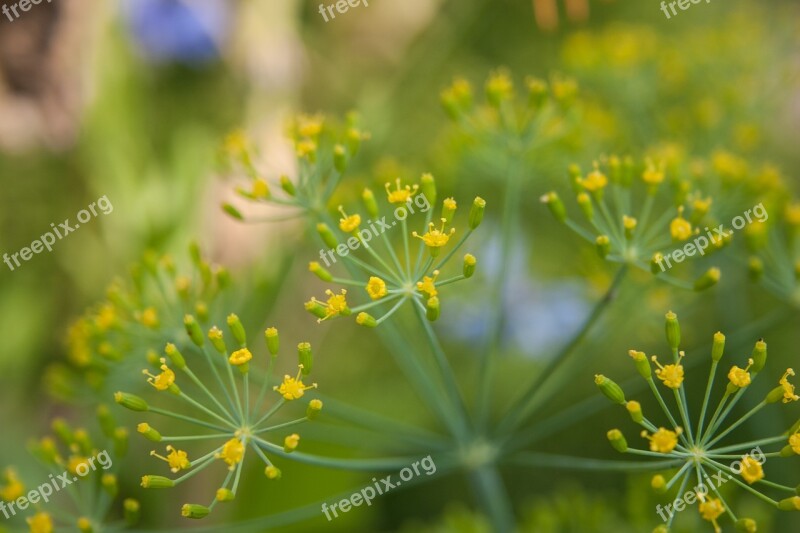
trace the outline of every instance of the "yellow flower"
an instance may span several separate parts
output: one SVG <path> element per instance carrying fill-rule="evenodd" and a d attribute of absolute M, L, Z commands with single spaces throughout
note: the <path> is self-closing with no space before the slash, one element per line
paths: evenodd
<path fill-rule="evenodd" d="M 16 472 L 10 468 L 5 471 L 6 484 L 0 488 L 0 500 L 9 501 L 15 500 L 25 493 L 25 488 L 18 478 Z"/>
<path fill-rule="evenodd" d="M 451 235 L 456 231 L 452 227 L 449 232 L 445 232 L 445 225 L 447 221 L 445 218 L 441 218 L 442 224 L 441 229 L 435 229 L 432 221 L 429 225 L 428 232 L 421 236 L 416 231 L 412 232 L 413 236 L 421 239 L 428 248 L 440 248 L 446 245 Z"/>
<path fill-rule="evenodd" d="M 642 180 L 646 183 L 650 185 L 655 185 L 659 184 L 663 181 L 664 177 L 663 169 L 656 167 L 652 162 L 648 161 L 646 168 L 642 176 Z"/>
<path fill-rule="evenodd" d="M 323 125 L 324 119 L 323 115 L 319 114 L 311 115 L 301 114 L 297 116 L 296 122 L 297 132 L 301 137 L 316 137 L 321 133 Z"/>
<path fill-rule="evenodd" d="M 388 201 L 393 204 L 402 203 L 407 203 L 417 191 L 420 186 L 416 185 L 411 186 L 407 185 L 403 188 L 401 188 L 401 182 L 400 178 L 396 178 L 396 190 L 390 190 L 390 183 L 388 182 L 384 185 L 387 193 Z"/>
<path fill-rule="evenodd" d="M 579 184 L 585 189 L 591 192 L 595 192 L 604 189 L 608 182 L 608 180 L 606 176 L 596 168 L 591 172 L 589 173 L 585 179 L 580 179 Z"/>
<path fill-rule="evenodd" d="M 100 309 L 95 319 L 95 323 L 98 327 L 100 329 L 104 331 L 112 327 L 116 324 L 116 309 L 110 304 L 105 304 Z"/>
<path fill-rule="evenodd" d="M 25 519 L 29 526 L 30 533 L 53 533 L 53 523 L 49 514 L 41 512 Z"/>
<path fill-rule="evenodd" d="M 679 207 L 679 212 L 677 217 L 670 222 L 670 232 L 671 236 L 674 241 L 682 241 L 689 238 L 692 234 L 692 228 L 691 223 L 682 217 L 683 207 Z"/>
<path fill-rule="evenodd" d="M 423 292 L 427 294 L 429 298 L 431 298 L 438 295 L 438 292 L 435 287 L 435 280 L 439 274 L 439 270 L 433 270 L 433 277 L 424 276 L 422 281 L 417 283 L 417 289 L 421 292 Z"/>
<path fill-rule="evenodd" d="M 716 521 L 718 517 L 724 513 L 725 509 L 720 499 L 713 499 L 706 500 L 702 494 L 698 493 L 698 497 L 700 498 L 701 502 L 698 507 L 698 509 L 703 519 L 712 522 L 716 532 L 720 532 L 721 530 Z"/>
<path fill-rule="evenodd" d="M 78 475 L 78 469 L 81 465 L 85 465 L 86 472 L 89 469 L 88 460 L 86 457 L 75 455 L 69 457 L 66 468 L 69 472 L 73 474 Z"/>
<path fill-rule="evenodd" d="M 800 455 L 800 432 L 795 432 L 789 439 L 789 446 L 793 449 L 794 453 Z"/>
<path fill-rule="evenodd" d="M 280 386 L 273 387 L 277 392 L 282 395 L 285 400 L 295 400 L 301 398 L 304 394 L 305 391 L 317 387 L 316 382 L 309 386 L 307 386 L 301 381 L 300 377 L 302 370 L 302 365 L 300 365 L 300 369 L 296 377 L 292 377 L 289 375 L 285 375 L 283 381 Z"/>
<path fill-rule="evenodd" d="M 233 352 L 229 358 L 229 362 L 231 365 L 238 366 L 242 365 L 246 363 L 252 359 L 252 354 L 247 348 L 243 348 L 234 352 Z"/>
<path fill-rule="evenodd" d="M 752 484 L 764 478 L 764 473 L 761 464 L 750 456 L 746 456 L 742 461 L 741 474 L 742 476 L 748 484 Z"/>
<path fill-rule="evenodd" d="M 166 450 L 170 453 L 165 457 L 158 455 L 155 451 L 151 451 L 150 455 L 160 459 L 168 463 L 171 472 L 176 473 L 181 470 L 188 469 L 191 465 L 186 452 L 181 450 L 177 450 L 172 445 L 167 445 Z"/>
<path fill-rule="evenodd" d="M 309 139 L 305 139 L 297 143 L 296 148 L 296 152 L 298 157 L 302 157 L 313 156 L 317 149 L 316 143 Z"/>
<path fill-rule="evenodd" d="M 506 71 L 500 70 L 491 74 L 486 83 L 486 92 L 492 102 L 497 102 L 509 98 L 513 93 L 513 83 L 510 77 Z"/>
<path fill-rule="evenodd" d="M 260 178 L 256 178 L 253 183 L 251 193 L 252 197 L 256 199 L 267 199 L 270 195 L 269 187 L 267 183 L 264 179 Z"/>
<path fill-rule="evenodd" d="M 149 377 L 147 381 L 157 389 L 157 390 L 162 391 L 166 390 L 174 384 L 175 378 L 175 374 L 166 364 L 166 358 L 160 358 L 162 373 L 156 376 L 152 374 L 147 370 L 143 370 L 143 373 Z"/>
<path fill-rule="evenodd" d="M 657 361 L 657 356 L 653 355 L 651 359 L 658 367 L 655 371 L 656 376 L 669 388 L 674 389 L 678 389 L 682 384 L 684 377 L 684 370 L 680 362 L 676 364 L 670 364 L 663 366 Z M 679 362 L 683 356 L 683 352 L 680 352 L 679 357 Z"/>
<path fill-rule="evenodd" d="M 143 325 L 149 328 L 157 328 L 159 325 L 158 315 L 156 309 L 152 307 L 148 307 L 142 311 L 140 320 Z"/>
<path fill-rule="evenodd" d="M 216 457 L 221 459 L 229 465 L 229 469 L 232 471 L 236 464 L 242 461 L 245 449 L 244 444 L 237 438 L 232 438 L 223 445 L 222 451 L 216 454 Z"/>
<path fill-rule="evenodd" d="M 650 450 L 654 452 L 663 453 L 671 453 L 678 444 L 678 438 L 682 432 L 682 428 L 677 428 L 675 432 L 661 427 L 651 436 L 644 429 L 640 435 L 650 441 Z"/>
<path fill-rule="evenodd" d="M 297 433 L 289 435 L 285 438 L 284 443 L 284 449 L 287 451 L 294 451 L 299 444 L 300 437 Z"/>
<path fill-rule="evenodd" d="M 800 226 L 800 203 L 795 203 L 787 206 L 785 211 L 785 215 L 786 221 L 789 225 L 796 226 Z"/>
<path fill-rule="evenodd" d="M 729 372 L 728 377 L 731 383 L 737 387 L 742 388 L 747 387 L 751 382 L 751 377 L 748 371 L 753 363 L 753 359 L 749 359 L 748 365 L 744 370 L 734 365 Z"/>
<path fill-rule="evenodd" d="M 370 276 L 366 289 L 371 299 L 376 300 L 383 298 L 387 293 L 387 289 L 386 284 L 380 277 Z"/>
<path fill-rule="evenodd" d="M 795 386 L 788 382 L 788 377 L 796 375 L 793 369 L 789 368 L 779 382 L 779 384 L 784 388 L 784 394 L 783 403 L 788 403 L 800 400 L 800 396 L 795 394 Z"/>
<path fill-rule="evenodd" d="M 361 222 L 361 218 L 360 215 L 356 214 L 348 216 L 344 210 L 343 206 L 339 204 L 338 210 L 342 214 L 343 218 L 341 218 L 339 222 L 339 226 L 342 231 L 346 233 L 352 233 L 357 230 Z"/>

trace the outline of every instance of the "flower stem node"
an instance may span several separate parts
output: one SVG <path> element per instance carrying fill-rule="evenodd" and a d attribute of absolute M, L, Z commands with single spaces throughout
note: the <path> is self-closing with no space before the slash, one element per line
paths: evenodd
<path fill-rule="evenodd" d="M 204 343 L 204 336 L 202 331 L 194 316 L 187 314 L 184 318 L 184 325 L 188 335 L 194 344 L 199 347 L 202 347 Z"/>
<path fill-rule="evenodd" d="M 610 443 L 614 449 L 621 453 L 625 453 L 628 448 L 627 442 L 624 436 L 619 429 L 612 429 L 607 432 L 607 437 Z"/>
<path fill-rule="evenodd" d="M 317 418 L 323 407 L 323 402 L 318 399 L 312 399 L 309 403 L 306 412 L 306 416 L 309 420 L 313 420 Z"/>
<path fill-rule="evenodd" d="M 468 224 L 469 228 L 473 230 L 477 228 L 481 223 L 483 219 L 486 203 L 486 201 L 480 197 L 476 197 L 473 202 L 469 215 L 468 220 Z"/>
<path fill-rule="evenodd" d="M 183 504 L 181 511 L 181 515 L 186 518 L 196 519 L 200 519 L 204 518 L 210 514 L 210 509 L 206 506 L 198 504 Z"/>
<path fill-rule="evenodd" d="M 341 174 L 345 172 L 347 165 L 346 149 L 343 145 L 337 144 L 333 150 L 333 154 L 334 168 Z"/>
<path fill-rule="evenodd" d="M 116 392 L 114 395 L 114 399 L 116 403 L 128 409 L 135 411 L 149 411 L 149 406 L 145 400 L 133 394 L 121 392 Z"/>
<path fill-rule="evenodd" d="M 302 342 L 297 345 L 298 351 L 298 357 L 302 374 L 307 375 L 311 373 L 312 369 L 313 361 L 313 357 L 311 349 L 311 344 L 307 342 Z"/>
<path fill-rule="evenodd" d="M 284 452 L 289 453 L 295 451 L 299 444 L 300 438 L 299 434 L 291 434 L 284 439 Z"/>
<path fill-rule="evenodd" d="M 117 478 L 114 474 L 106 473 L 101 478 L 101 484 L 104 490 L 113 498 L 117 497 L 118 491 L 118 482 Z"/>
<path fill-rule="evenodd" d="M 268 350 L 273 357 L 277 356 L 279 349 L 279 336 L 278 331 L 275 327 L 270 327 L 265 330 L 265 337 L 268 349 Z"/>
<path fill-rule="evenodd" d="M 356 318 L 356 323 L 363 326 L 372 328 L 377 327 L 378 324 L 375 318 L 371 315 L 365 312 L 360 312 Z"/>
<path fill-rule="evenodd" d="M 626 404 L 624 393 L 618 384 L 601 374 L 597 374 L 595 377 L 595 383 L 603 394 L 613 402 L 622 405 Z"/>
<path fill-rule="evenodd" d="M 174 486 L 174 482 L 173 480 L 163 476 L 153 475 L 144 475 L 141 480 L 141 486 L 146 489 L 170 488 Z"/>
<path fill-rule="evenodd" d="M 146 423 L 141 423 L 137 425 L 137 431 L 147 439 L 153 442 L 158 442 L 162 440 L 161 434 L 156 430 Z"/>
<path fill-rule="evenodd" d="M 636 401 L 628 401 L 625 406 L 629 413 L 632 419 L 635 423 L 640 424 L 643 422 L 643 415 L 640 403 Z"/>
<path fill-rule="evenodd" d="M 465 254 L 464 258 L 463 273 L 464 277 L 468 279 L 474 275 L 476 267 L 477 261 L 476 257 L 471 254 Z"/>
<path fill-rule="evenodd" d="M 289 177 L 285 175 L 281 175 L 279 179 L 280 185 L 281 187 L 288 195 L 293 197 L 296 196 L 296 189 L 293 182 L 291 181 Z"/>

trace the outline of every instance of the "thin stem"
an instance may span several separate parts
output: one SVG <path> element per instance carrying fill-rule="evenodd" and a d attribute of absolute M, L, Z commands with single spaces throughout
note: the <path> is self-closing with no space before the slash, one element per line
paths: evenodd
<path fill-rule="evenodd" d="M 667 417 L 672 425 L 673 429 L 677 429 L 679 427 L 665 403 L 652 377 L 649 377 L 647 380 L 648 385 L 656 398 L 664 413 Z M 682 432 L 679 436 L 683 442 L 688 448 L 689 443 L 685 435 Z"/>
<path fill-rule="evenodd" d="M 509 498 L 502 480 L 495 466 L 483 466 L 469 473 L 472 481 L 476 495 L 484 508 L 492 524 L 492 529 L 498 533 L 512 532 L 515 522 L 513 511 L 509 503 Z"/>
<path fill-rule="evenodd" d="M 573 470 L 622 471 L 637 471 L 660 470 L 687 463 L 681 459 L 658 461 L 622 461 L 595 459 L 542 453 L 526 452 L 520 452 L 508 459 L 508 463 L 539 468 L 553 468 Z"/>
<path fill-rule="evenodd" d="M 308 417 L 302 417 L 302 418 L 268 427 L 257 430 L 252 434 L 259 434 L 295 426 L 308 421 Z"/>
<path fill-rule="evenodd" d="M 696 432 L 699 438 L 701 437 L 703 429 L 703 424 L 704 422 L 711 390 L 713 385 L 718 364 L 718 361 L 712 359 L 712 363 L 707 384 L 700 416 Z"/>
<path fill-rule="evenodd" d="M 707 447 L 713 446 L 717 442 L 719 441 L 744 422 L 756 413 L 765 406 L 767 405 L 766 401 L 762 401 L 747 413 L 721 433 L 712 440 L 705 445 Z"/>
<path fill-rule="evenodd" d="M 196 401 L 189 396 L 184 392 L 180 390 L 178 396 L 186 401 L 190 404 L 201 410 L 224 424 L 228 425 L 232 428 L 236 428 L 236 425 L 227 420 Z"/>
<path fill-rule="evenodd" d="M 231 423 L 235 423 L 235 419 L 229 412 L 210 391 L 202 382 L 193 372 L 187 365 L 183 370 L 198 387 L 215 403 L 222 413 L 226 415 Z"/>
<path fill-rule="evenodd" d="M 228 431 L 228 428 L 223 427 L 209 423 L 189 417 L 176 413 L 151 406 L 147 411 L 150 412 L 182 420 L 214 430 L 224 432 Z"/>

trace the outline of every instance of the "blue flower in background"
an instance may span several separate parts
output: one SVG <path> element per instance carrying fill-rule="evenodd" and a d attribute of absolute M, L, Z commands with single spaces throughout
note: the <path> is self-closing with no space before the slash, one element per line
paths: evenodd
<path fill-rule="evenodd" d="M 230 5 L 223 0 L 124 0 L 123 13 L 137 47 L 147 58 L 157 62 L 173 62 L 193 64 L 210 62 L 219 57 L 222 44 L 226 34 Z"/>

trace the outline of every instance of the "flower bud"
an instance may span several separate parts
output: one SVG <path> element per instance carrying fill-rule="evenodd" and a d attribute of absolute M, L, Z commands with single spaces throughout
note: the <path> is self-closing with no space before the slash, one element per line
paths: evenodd
<path fill-rule="evenodd" d="M 593 207 L 589 195 L 583 192 L 582 192 L 577 195 L 577 202 L 587 220 L 592 222 L 593 218 Z"/>
<path fill-rule="evenodd" d="M 114 395 L 115 402 L 128 409 L 135 411 L 147 411 L 149 407 L 145 400 L 132 394 L 121 392 L 116 392 Z"/>
<path fill-rule="evenodd" d="M 757 533 L 757 524 L 754 519 L 748 518 L 740 518 L 735 522 L 735 526 L 736 530 L 745 533 Z"/>
<path fill-rule="evenodd" d="M 428 320 L 432 322 L 437 320 L 440 314 L 440 306 L 438 297 L 435 296 L 428 299 L 426 306 L 426 316 Z"/>
<path fill-rule="evenodd" d="M 720 271 L 717 267 L 713 267 L 708 270 L 695 281 L 694 286 L 694 291 L 700 291 L 705 290 L 715 285 L 719 282 L 721 275 Z"/>
<path fill-rule="evenodd" d="M 372 219 L 377 219 L 379 211 L 376 200 L 373 192 L 369 189 L 365 188 L 362 193 L 362 200 L 365 206 L 367 212 Z"/>
<path fill-rule="evenodd" d="M 761 371 L 765 366 L 767 358 L 767 345 L 763 339 L 759 339 L 755 344 L 751 357 L 753 360 L 753 364 L 751 367 L 751 372 L 755 374 Z"/>
<path fill-rule="evenodd" d="M 212 345 L 217 352 L 223 355 L 227 354 L 227 349 L 226 345 L 224 341 L 224 336 L 222 330 L 215 326 L 209 329 L 208 337 Z"/>
<path fill-rule="evenodd" d="M 232 280 L 229 271 L 223 267 L 218 267 L 215 274 L 218 287 L 221 290 L 226 288 L 230 286 Z"/>
<path fill-rule="evenodd" d="M 103 433 L 107 437 L 111 437 L 113 434 L 116 427 L 115 421 L 107 405 L 101 403 L 96 410 L 99 424 Z"/>
<path fill-rule="evenodd" d="M 281 475 L 281 471 L 276 467 L 272 465 L 268 465 L 265 469 L 265 475 L 268 479 L 273 480 L 280 479 Z"/>
<path fill-rule="evenodd" d="M 270 327 L 265 330 L 265 336 L 268 350 L 273 357 L 277 356 L 279 349 L 279 338 L 278 331 L 275 327 Z"/>
<path fill-rule="evenodd" d="M 204 518 L 210 514 L 210 510 L 208 507 L 198 504 L 184 504 L 181 509 L 181 515 L 184 517 L 194 519 L 200 519 Z"/>
<path fill-rule="evenodd" d="M 627 451 L 627 444 L 626 440 L 621 432 L 617 429 L 613 429 L 607 432 L 607 437 L 613 448 L 619 452 L 623 453 Z"/>
<path fill-rule="evenodd" d="M 455 212 L 457 208 L 457 202 L 452 198 L 446 198 L 443 202 L 441 217 L 452 223 Z"/>
<path fill-rule="evenodd" d="M 101 484 L 103 488 L 112 498 L 116 497 L 118 490 L 118 485 L 117 478 L 114 474 L 106 473 L 101 476 Z"/>
<path fill-rule="evenodd" d="M 596 239 L 596 249 L 600 257 L 604 259 L 606 258 L 610 251 L 610 241 L 608 235 L 599 235 Z"/>
<path fill-rule="evenodd" d="M 231 501 L 235 499 L 235 494 L 230 489 L 224 488 L 219 488 L 216 492 L 216 499 L 221 502 Z"/>
<path fill-rule="evenodd" d="M 623 227 L 626 239 L 628 240 L 632 240 L 636 228 L 638 224 L 638 222 L 636 218 L 625 215 L 623 217 Z"/>
<path fill-rule="evenodd" d="M 146 423 L 141 423 L 137 425 L 137 432 L 144 436 L 147 439 L 154 442 L 158 442 L 162 440 L 161 434 L 156 430 Z"/>
<path fill-rule="evenodd" d="M 764 268 L 763 261 L 759 258 L 755 256 L 751 256 L 748 260 L 748 273 L 750 280 L 754 282 L 758 282 L 763 276 Z"/>
<path fill-rule="evenodd" d="M 321 411 L 323 407 L 322 401 L 318 399 L 314 399 L 309 402 L 306 412 L 306 417 L 310 420 L 315 419 Z"/>
<path fill-rule="evenodd" d="M 472 254 L 465 254 L 464 259 L 463 272 L 464 278 L 469 278 L 473 276 L 475 272 L 477 260 Z"/>
<path fill-rule="evenodd" d="M 661 494 L 666 492 L 666 481 L 663 475 L 659 474 L 653 476 L 651 480 L 651 486 L 655 492 Z"/>
<path fill-rule="evenodd" d="M 635 363 L 637 370 L 643 378 L 647 380 L 651 379 L 652 371 L 650 363 L 645 353 L 640 351 L 633 350 L 629 350 L 629 355 L 631 356 Z"/>
<path fill-rule="evenodd" d="M 598 375 L 595 375 L 595 383 L 603 394 L 613 402 L 621 405 L 625 404 L 625 400 L 624 393 L 620 387 L 613 381 L 599 373 Z"/>
<path fill-rule="evenodd" d="M 327 317 L 326 308 L 321 304 L 315 300 L 310 300 L 304 304 L 305 309 L 310 313 L 318 318 L 323 319 Z"/>
<path fill-rule="evenodd" d="M 242 348 L 246 345 L 246 334 L 242 324 L 238 316 L 232 313 L 227 318 L 227 323 L 230 329 L 233 336 Z"/>
<path fill-rule="evenodd" d="M 346 148 L 342 145 L 338 144 L 334 146 L 333 155 L 334 167 L 341 175 L 346 169 L 347 165 Z"/>
<path fill-rule="evenodd" d="M 306 342 L 302 342 L 298 344 L 298 354 L 299 362 L 301 366 L 302 374 L 307 376 L 312 371 L 313 357 L 310 343 Z"/>
<path fill-rule="evenodd" d="M 640 403 L 636 401 L 628 401 L 625 405 L 633 421 L 638 424 L 643 422 L 643 415 Z"/>
<path fill-rule="evenodd" d="M 540 201 L 548 206 L 549 209 L 558 222 L 565 222 L 567 218 L 567 215 L 565 207 L 561 199 L 555 191 L 551 191 L 540 197 Z"/>
<path fill-rule="evenodd" d="M 281 175 L 279 179 L 281 188 L 290 196 L 296 196 L 296 190 L 293 182 L 289 178 L 289 177 L 285 175 Z"/>
<path fill-rule="evenodd" d="M 664 271 L 665 267 L 662 266 L 664 261 L 664 255 L 660 252 L 655 252 L 652 257 L 650 261 L 650 269 L 652 274 L 656 275 Z"/>
<path fill-rule="evenodd" d="M 680 345 L 681 335 L 679 323 L 676 314 L 670 311 L 665 316 L 666 320 L 665 331 L 668 343 L 670 347 L 673 351 L 677 351 Z"/>
<path fill-rule="evenodd" d="M 786 445 L 779 452 L 780 456 L 785 458 L 787 457 L 791 457 L 795 454 L 793 449 L 790 445 Z"/>
<path fill-rule="evenodd" d="M 134 525 L 139 521 L 140 505 L 137 500 L 130 498 L 126 498 L 123 503 L 123 510 L 125 522 L 130 525 Z"/>
<path fill-rule="evenodd" d="M 165 353 L 169 358 L 173 365 L 174 366 L 179 369 L 184 369 L 186 366 L 185 359 L 175 345 L 171 343 L 167 343 L 165 349 Z"/>
<path fill-rule="evenodd" d="M 356 320 L 357 324 L 363 326 L 373 328 L 378 326 L 376 319 L 372 316 L 365 312 L 361 312 L 357 315 Z"/>
<path fill-rule="evenodd" d="M 780 501 L 778 504 L 778 509 L 786 511 L 796 511 L 800 510 L 800 496 L 795 496 Z"/>
<path fill-rule="evenodd" d="M 65 420 L 61 418 L 57 418 L 52 421 L 51 426 L 52 429 L 58 438 L 67 446 L 71 445 L 74 441 L 74 437 L 73 433 L 71 429 Z"/>
<path fill-rule="evenodd" d="M 485 200 L 480 197 L 476 197 L 473 202 L 472 207 L 469 214 L 468 221 L 469 228 L 473 230 L 477 228 L 481 223 L 483 218 L 486 202 Z"/>
<path fill-rule="evenodd" d="M 299 444 L 300 436 L 297 434 L 291 434 L 285 438 L 284 443 L 284 451 L 289 453 L 295 450 Z"/>
<path fill-rule="evenodd" d="M 207 323 L 209 318 L 208 307 L 206 303 L 201 301 L 197 301 L 195 305 L 195 313 L 201 323 Z"/>
<path fill-rule="evenodd" d="M 117 427 L 114 432 L 112 439 L 114 447 L 114 451 L 117 456 L 122 457 L 126 454 L 128 449 L 129 435 L 128 429 L 124 427 Z"/>
<path fill-rule="evenodd" d="M 170 479 L 163 476 L 153 475 L 144 475 L 141 480 L 141 486 L 144 488 L 170 488 L 174 486 L 174 481 Z"/>
<path fill-rule="evenodd" d="M 712 360 L 717 362 L 722 358 L 724 350 L 725 342 L 725 335 L 720 332 L 714 333 L 712 348 Z"/>
<path fill-rule="evenodd" d="M 778 402 L 784 398 L 784 390 L 782 386 L 778 386 L 770 391 L 765 398 L 765 403 L 769 404 Z"/>
<path fill-rule="evenodd" d="M 435 181 L 434 177 L 430 173 L 426 173 L 421 176 L 420 181 L 422 195 L 427 199 L 430 205 L 433 205 L 436 201 L 437 197 L 437 193 Z M 443 214 L 442 216 L 445 218 L 451 219 Z"/>
<path fill-rule="evenodd" d="M 86 517 L 80 517 L 77 521 L 76 525 L 80 533 L 93 533 L 94 531 L 92 524 L 90 519 Z M 35 529 L 32 531 L 36 531 Z"/>
<path fill-rule="evenodd" d="M 323 241 L 325 245 L 332 249 L 336 248 L 339 244 L 337 239 L 327 224 L 323 223 L 317 223 L 317 231 Z"/>
<path fill-rule="evenodd" d="M 202 331 L 199 325 L 195 319 L 192 315 L 187 314 L 184 318 L 184 323 L 187 333 L 194 344 L 199 347 L 202 347 L 204 343 L 204 336 Z"/>
<path fill-rule="evenodd" d="M 230 216 L 240 221 L 244 220 L 244 218 L 240 211 L 230 203 L 222 203 L 222 210 Z"/>
<path fill-rule="evenodd" d="M 329 271 L 324 268 L 316 261 L 309 262 L 309 271 L 316 275 L 320 279 L 327 282 L 331 282 L 333 278 Z"/>

